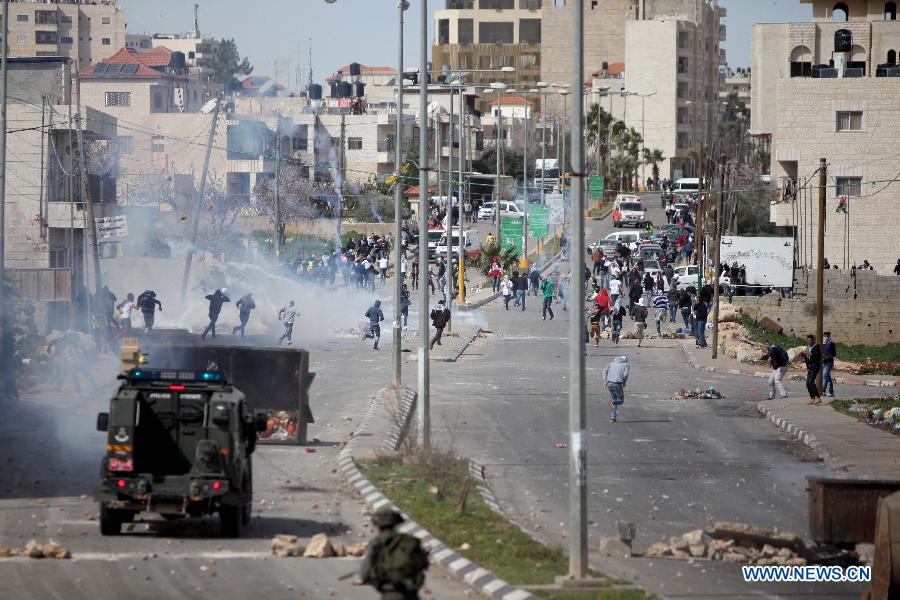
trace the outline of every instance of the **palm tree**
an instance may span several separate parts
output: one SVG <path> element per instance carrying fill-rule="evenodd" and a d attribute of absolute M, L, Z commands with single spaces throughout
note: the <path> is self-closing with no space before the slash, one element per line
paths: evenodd
<path fill-rule="evenodd" d="M 651 166 L 651 176 L 657 188 L 659 184 L 659 164 L 663 162 L 666 158 L 663 152 L 658 149 L 651 150 L 647 148 L 643 148 L 643 161 L 645 165 Z"/>
<path fill-rule="evenodd" d="M 586 121 L 586 136 L 587 144 L 599 150 L 600 158 L 600 173 L 608 173 L 607 156 L 609 149 L 609 139 L 610 127 L 613 121 L 613 117 L 597 104 L 593 104 L 588 111 Z"/>
<path fill-rule="evenodd" d="M 639 183 L 637 182 L 638 174 L 638 169 L 641 163 L 640 156 L 640 150 L 643 139 L 640 133 L 633 128 L 631 128 L 628 133 L 626 149 L 629 160 L 630 169 L 627 171 L 629 187 L 632 191 L 639 189 Z"/>

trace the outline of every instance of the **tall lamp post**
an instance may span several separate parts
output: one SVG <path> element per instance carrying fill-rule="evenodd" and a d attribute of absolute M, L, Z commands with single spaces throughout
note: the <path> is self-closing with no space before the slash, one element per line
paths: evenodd
<path fill-rule="evenodd" d="M 640 97 L 642 110 L 641 115 L 642 126 L 641 133 L 641 159 L 643 158 L 644 150 L 646 149 L 645 130 L 645 99 L 654 96 L 658 92 L 654 91 L 649 93 L 641 94 L 640 93 L 634 94 Z M 641 167 L 641 174 L 642 184 L 646 179 L 646 172 L 645 171 L 646 163 L 642 160 Z"/>
<path fill-rule="evenodd" d="M 500 175 L 501 167 L 502 145 L 502 100 L 506 91 L 510 92 L 513 90 L 507 90 L 506 84 L 501 82 L 492 82 L 489 89 L 485 89 L 485 93 L 492 93 L 496 95 L 497 99 L 497 113 L 495 125 L 495 134 L 496 176 L 494 206 L 495 234 L 496 244 L 501 245 L 500 211 L 499 209 L 501 197 Z"/>
<path fill-rule="evenodd" d="M 536 85 L 542 95 L 541 112 L 542 123 L 541 156 L 542 163 L 541 172 L 541 202 L 542 206 L 546 206 L 546 185 L 545 181 L 546 177 L 545 173 L 546 167 L 546 125 L 547 103 L 547 94 L 546 90 L 549 84 L 540 80 Z"/>

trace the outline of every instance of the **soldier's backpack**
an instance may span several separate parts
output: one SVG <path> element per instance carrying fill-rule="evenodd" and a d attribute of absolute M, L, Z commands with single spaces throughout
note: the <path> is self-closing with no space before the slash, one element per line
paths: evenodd
<path fill-rule="evenodd" d="M 420 589 L 424 583 L 424 571 L 428 565 L 428 558 L 418 538 L 403 533 L 394 533 L 386 537 L 374 561 L 373 568 L 378 590 L 409 591 L 415 591 Z"/>

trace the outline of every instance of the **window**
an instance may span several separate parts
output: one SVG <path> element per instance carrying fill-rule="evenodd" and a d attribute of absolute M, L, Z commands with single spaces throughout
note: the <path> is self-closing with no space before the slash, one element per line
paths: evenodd
<path fill-rule="evenodd" d="M 72 22 L 72 17 L 67 15 L 61 15 L 59 20 L 61 24 L 62 23 L 67 24 L 71 24 Z"/>
<path fill-rule="evenodd" d="M 57 17 L 56 11 L 42 10 L 38 10 L 35 14 L 35 24 L 56 24 L 57 20 L 56 15 Z"/>
<path fill-rule="evenodd" d="M 111 17 L 109 16 L 103 16 L 101 19 L 101 23 L 105 25 L 107 25 L 111 24 Z"/>
<path fill-rule="evenodd" d="M 363 141 L 361 137 L 348 137 L 348 150 L 363 150 Z"/>
<path fill-rule="evenodd" d="M 520 0 L 520 9 L 527 10 L 540 10 L 542 7 L 542 0 Z"/>
<path fill-rule="evenodd" d="M 105 106 L 131 106 L 131 92 L 106 92 L 105 97 Z"/>
<path fill-rule="evenodd" d="M 519 24 L 519 43 L 528 44 L 537 44 L 541 43 L 541 19 L 520 19 Z"/>
<path fill-rule="evenodd" d="M 808 47 L 802 45 L 796 47 L 791 51 L 790 58 L 790 77 L 808 77 L 811 75 L 812 59 L 812 54 Z"/>
<path fill-rule="evenodd" d="M 440 19 L 438 22 L 438 45 L 444 45 L 449 44 L 449 19 Z"/>
<path fill-rule="evenodd" d="M 57 33 L 54 31 L 35 31 L 35 44 L 57 44 Z"/>
<path fill-rule="evenodd" d="M 69 44 L 69 45 L 73 44 L 73 38 L 69 36 L 62 36 L 61 39 L 61 43 L 64 44 Z"/>
<path fill-rule="evenodd" d="M 846 196 L 850 197 L 862 195 L 861 189 L 862 183 L 861 177 L 836 177 L 836 196 Z"/>
<path fill-rule="evenodd" d="M 163 99 L 162 94 L 158 92 L 154 92 L 153 97 L 153 105 L 154 109 L 159 110 L 163 109 Z"/>
<path fill-rule="evenodd" d="M 17 22 L 27 22 L 30 20 L 29 19 L 28 15 L 23 14 L 19 14 L 16 18 Z"/>
<path fill-rule="evenodd" d="M 28 39 L 29 39 L 28 35 L 24 34 L 17 34 L 16 37 L 16 42 L 17 44 L 21 44 L 23 45 L 28 43 Z"/>
<path fill-rule="evenodd" d="M 480 0 L 479 7 L 482 9 L 492 9 L 496 10 L 511 9 L 515 9 L 515 0 Z"/>
<path fill-rule="evenodd" d="M 121 155 L 130 155 L 134 154 L 134 140 L 133 136 L 119 136 L 115 143 L 115 150 Z"/>
<path fill-rule="evenodd" d="M 836 113 L 836 131 L 862 131 L 862 111 L 840 111 Z"/>
<path fill-rule="evenodd" d="M 832 10 L 832 22 L 845 22 L 849 21 L 849 9 L 846 3 L 842 2 L 837 2 L 839 3 L 835 4 Z"/>
<path fill-rule="evenodd" d="M 292 138 L 292 151 L 304 151 L 308 150 L 307 135 L 305 131 L 298 136 Z"/>
<path fill-rule="evenodd" d="M 193 51 L 190 51 L 188 54 L 188 58 L 191 59 L 195 59 L 196 55 L 197 54 Z"/>
<path fill-rule="evenodd" d="M 458 44 L 474 44 L 474 23 L 473 19 L 458 19 Z"/>
<path fill-rule="evenodd" d="M 884 14 L 884 19 L 888 21 L 892 21 L 897 19 L 897 7 L 895 2 L 891 1 L 885 3 Z"/>
<path fill-rule="evenodd" d="M 151 140 L 151 152 L 156 153 L 161 153 L 165 152 L 165 145 L 164 140 L 165 140 L 164 136 L 158 135 L 152 135 Z"/>
<path fill-rule="evenodd" d="M 678 84 L 677 89 L 677 97 L 681 99 L 686 99 L 689 97 L 687 85 L 683 84 Z"/>
<path fill-rule="evenodd" d="M 888 51 L 887 56 L 887 64 L 894 65 L 896 65 L 897 61 L 897 55 L 896 51 L 892 49 Z"/>
<path fill-rule="evenodd" d="M 479 43 L 485 44 L 492 43 L 501 43 L 510 44 L 514 43 L 514 23 L 494 22 L 481 22 L 479 25 Z"/>
<path fill-rule="evenodd" d="M 688 73 L 688 57 L 678 57 L 677 70 L 679 74 L 684 74 Z"/>
<path fill-rule="evenodd" d="M 678 132 L 677 137 L 677 149 L 685 149 L 689 148 L 689 141 L 688 134 L 684 132 Z"/>
<path fill-rule="evenodd" d="M 685 31 L 680 31 L 677 35 L 678 44 L 678 48 L 683 49 L 688 48 L 689 44 L 689 33 Z"/>

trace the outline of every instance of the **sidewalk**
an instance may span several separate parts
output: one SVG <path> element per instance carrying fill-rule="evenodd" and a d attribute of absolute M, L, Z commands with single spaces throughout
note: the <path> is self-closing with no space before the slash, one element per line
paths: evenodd
<path fill-rule="evenodd" d="M 845 471 L 854 476 L 882 478 L 900 478 L 900 436 L 874 428 L 836 411 L 826 405 L 814 406 L 807 404 L 805 393 L 758 403 L 757 410 L 785 433 L 814 450 L 830 468 Z M 763 366 L 746 365 L 725 357 L 711 359 L 709 350 L 696 349 L 692 340 L 679 340 L 678 343 L 693 368 L 717 373 L 768 378 L 770 371 Z M 879 380 L 869 380 L 847 375 L 835 377 L 836 383 L 847 385 L 861 385 L 879 387 L 898 386 L 897 377 L 879 376 Z M 805 380 L 805 372 L 795 369 L 789 372 L 791 380 Z M 854 394 L 859 396 L 863 389 Z"/>
<path fill-rule="evenodd" d="M 686 356 L 690 365 L 697 369 L 724 374 L 741 375 L 764 378 L 768 378 L 771 371 L 766 365 L 749 365 L 724 356 L 720 349 L 719 358 L 711 359 L 711 350 L 701 350 L 696 347 L 692 338 L 684 340 L 680 340 L 679 345 Z M 900 377 L 884 375 L 856 375 L 844 372 L 832 371 L 832 377 L 837 385 L 862 385 L 874 387 L 900 387 Z M 805 369 L 796 367 L 790 369 L 786 378 L 797 381 L 805 381 Z"/>
<path fill-rule="evenodd" d="M 759 412 L 791 436 L 816 451 L 830 468 L 846 471 L 855 476 L 896 479 L 900 477 L 900 437 L 879 429 L 874 428 L 836 411 L 826 405 L 816 406 L 808 405 L 805 398 L 791 397 L 758 403 L 757 408 Z"/>

